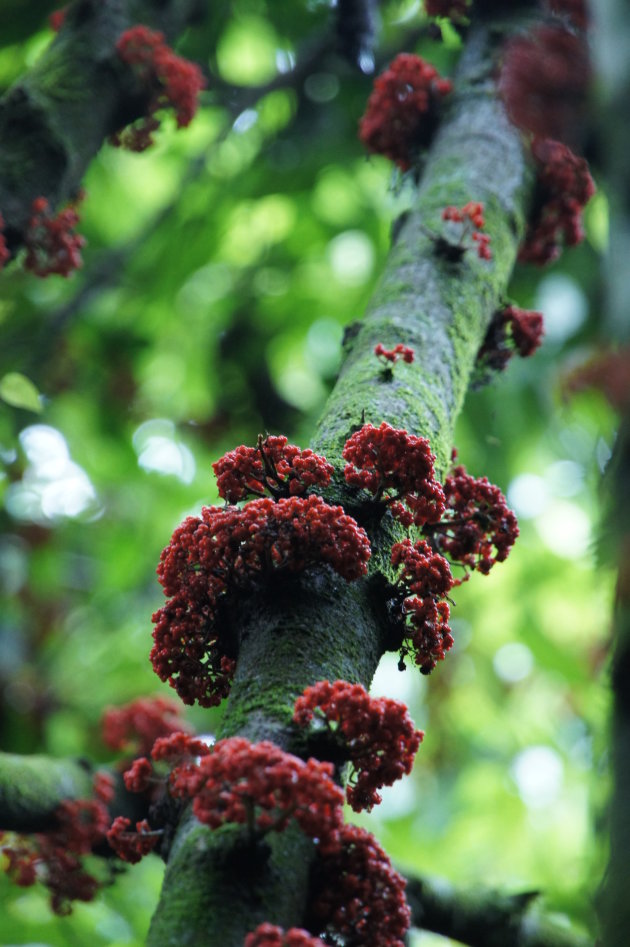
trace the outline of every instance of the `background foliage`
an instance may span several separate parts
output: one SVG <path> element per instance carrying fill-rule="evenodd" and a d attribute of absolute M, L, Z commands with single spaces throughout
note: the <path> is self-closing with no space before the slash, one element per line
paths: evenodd
<path fill-rule="evenodd" d="M 142 694 L 167 693 L 148 665 L 152 613 L 163 601 L 154 573 L 160 551 L 183 516 L 216 499 L 210 463 L 238 443 L 254 443 L 258 432 L 284 433 L 304 447 L 336 374 L 344 325 L 361 315 L 388 250 L 392 222 L 409 201 L 410 183 L 392 176 L 388 161 L 364 156 L 355 131 L 372 83 L 330 48 L 330 5 L 322 0 L 215 3 L 207 19 L 184 37 L 177 51 L 201 63 L 210 77 L 202 110 L 186 132 L 164 122 L 156 147 L 139 156 L 104 146 L 86 178 L 82 229 L 88 240 L 83 271 L 69 279 L 37 280 L 14 266 L 2 275 L 0 373 L 23 372 L 40 392 L 31 409 L 0 401 L 0 571 L 4 599 L 0 621 L 0 735 L 3 750 L 108 758 L 98 738 L 102 708 Z M 545 271 L 518 268 L 510 293 L 517 304 L 545 312 L 546 344 L 533 360 L 511 365 L 491 386 L 471 393 L 458 428 L 457 447 L 470 472 L 499 483 L 519 515 L 522 535 L 507 564 L 458 591 L 454 613 L 455 650 L 429 679 L 397 672 L 395 659 L 382 661 L 373 690 L 403 698 L 426 736 L 411 777 L 384 793 L 384 804 L 365 820 L 400 867 L 513 890 L 542 889 L 549 907 L 593 927 L 591 900 L 604 864 L 600 827 L 606 788 L 606 659 L 613 576 L 597 560 L 598 485 L 613 439 L 614 416 L 596 391 L 567 400 L 562 393 L 565 374 L 607 335 L 599 313 L 599 257 L 606 240 L 606 185 L 593 167 L 599 190 L 586 215 L 587 241 Z M 114 884 L 95 904 L 79 904 L 67 920 L 50 915 L 45 892 L 15 888 L 0 875 L 5 943 L 140 945 L 157 897 L 162 864 L 152 856 Z M 0 87 L 7 88 L 51 40 L 47 3 L 6 4 L 0 25 Z M 381 63 L 389 48 L 419 51 L 447 73 L 457 53 L 457 37 L 446 29 L 446 45 L 431 39 L 418 1 L 382 3 Z M 221 710 L 188 710 L 199 731 L 212 731 Z M 425 933 L 418 944 L 447 943 Z"/>

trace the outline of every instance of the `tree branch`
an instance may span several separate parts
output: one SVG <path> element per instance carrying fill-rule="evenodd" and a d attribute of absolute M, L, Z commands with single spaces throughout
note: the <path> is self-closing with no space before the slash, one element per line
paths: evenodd
<path fill-rule="evenodd" d="M 53 822 L 54 811 L 61 802 L 68 799 L 90 798 L 92 794 L 93 770 L 90 765 L 82 761 L 67 759 L 56 759 L 40 755 L 24 756 L 2 752 L 0 756 L 0 831 L 35 832 L 49 828 Z"/>

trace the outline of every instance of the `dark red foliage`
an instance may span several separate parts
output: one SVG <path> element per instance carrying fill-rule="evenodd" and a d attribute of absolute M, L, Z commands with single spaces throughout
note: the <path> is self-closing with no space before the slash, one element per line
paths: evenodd
<path fill-rule="evenodd" d="M 327 564 L 349 582 L 366 574 L 370 551 L 367 533 L 340 507 L 329 506 L 320 496 L 312 496 L 282 498 L 275 502 L 268 498 L 255 499 L 242 508 L 204 507 L 201 518 L 189 517 L 175 532 L 169 546 L 163 551 L 158 569 L 158 576 L 170 601 L 153 616 L 155 645 L 151 653 L 153 667 L 162 680 L 168 680 L 186 704 L 199 700 L 203 706 L 215 706 L 227 694 L 235 667 L 234 661 L 227 656 L 225 640 L 218 621 L 218 610 L 223 599 L 274 571 L 300 572 L 311 566 Z"/>
<path fill-rule="evenodd" d="M 425 0 L 424 4 L 427 15 L 434 17 L 443 17 L 458 20 L 467 16 L 470 8 L 469 0 Z"/>
<path fill-rule="evenodd" d="M 114 135 L 111 142 L 134 151 L 143 151 L 153 143 L 153 133 L 161 124 L 154 113 L 168 107 L 174 108 L 177 127 L 181 128 L 189 125 L 196 112 L 198 95 L 205 86 L 205 80 L 198 66 L 176 55 L 164 41 L 164 35 L 140 24 L 125 31 L 119 38 L 116 47 L 120 59 L 133 68 L 138 79 L 146 89 L 149 100 L 146 116 Z"/>
<path fill-rule="evenodd" d="M 454 246 L 462 251 L 466 249 L 466 243 L 468 235 L 476 245 L 476 252 L 480 259 L 488 260 L 492 258 L 492 254 L 489 248 L 490 236 L 481 232 L 485 225 L 485 220 L 483 215 L 484 207 L 483 203 L 470 201 L 460 208 L 449 205 L 442 212 L 442 220 L 460 225 L 458 242 Z M 452 245 L 448 240 L 447 245 Z"/>
<path fill-rule="evenodd" d="M 0 271 L 11 256 L 7 247 L 5 238 L 2 232 L 5 225 L 4 219 L 0 213 Z"/>
<path fill-rule="evenodd" d="M 359 136 L 369 152 L 383 155 L 391 159 L 404 171 L 409 169 L 420 151 L 427 146 L 437 125 L 439 104 L 444 96 L 450 92 L 452 87 L 450 81 L 441 78 L 435 68 L 414 54 L 400 53 L 375 81 L 373 91 L 368 101 L 366 112 L 360 123 Z"/>
<path fill-rule="evenodd" d="M 371 698 L 363 686 L 342 681 L 321 681 L 305 690 L 296 702 L 293 721 L 302 727 L 310 725 L 314 717 L 336 726 L 334 732 L 354 770 L 354 776 L 347 788 L 347 799 L 355 811 L 370 809 L 382 800 L 377 789 L 390 785 L 411 771 L 415 754 L 424 735 L 422 731 L 416 730 L 404 704 L 385 698 Z"/>
<path fill-rule="evenodd" d="M 157 739 L 186 729 L 187 725 L 182 719 L 182 709 L 178 703 L 165 697 L 148 697 L 136 699 L 127 704 L 117 708 L 111 706 L 104 711 L 101 722 L 103 742 L 109 747 L 136 756 L 148 755 Z"/>
<path fill-rule="evenodd" d="M 509 304 L 495 313 L 489 325 L 484 342 L 478 353 L 478 364 L 481 370 L 503 371 L 514 354 L 524 357 L 530 357 L 542 343 L 544 332 L 544 321 L 541 313 L 533 311 L 524 310 Z"/>
<path fill-rule="evenodd" d="M 48 201 L 43 197 L 37 197 L 32 204 L 32 213 L 24 237 L 24 244 L 27 251 L 24 266 L 37 276 L 43 278 L 55 273 L 67 277 L 75 270 L 83 266 L 80 251 L 85 244 L 85 239 L 72 231 L 79 221 L 79 216 L 75 208 L 68 207 L 51 217 Z"/>
<path fill-rule="evenodd" d="M 339 847 L 319 854 L 314 871 L 312 899 L 308 911 L 307 926 L 324 937 L 331 936 L 336 944 L 338 936 L 343 938 L 343 943 L 372 947 L 404 947 L 404 938 L 410 924 L 411 916 L 404 894 L 406 882 L 392 867 L 386 854 L 371 834 L 354 825 L 344 825 L 339 834 Z"/>
<path fill-rule="evenodd" d="M 154 849 L 163 834 L 161 830 L 153 831 L 146 819 L 136 823 L 135 830 L 131 829 L 131 821 L 126 817 L 118 816 L 113 822 L 107 834 L 107 841 L 115 853 L 123 860 L 132 864 L 139 862 L 143 857 Z"/>
<path fill-rule="evenodd" d="M 334 844 L 343 821 L 342 810 L 344 796 L 342 789 L 333 782 L 334 765 L 314 759 L 306 761 L 287 753 L 269 741 L 252 744 L 246 738 L 234 737 L 217 742 L 209 754 L 195 763 L 183 764 L 172 771 L 170 784 L 172 795 L 193 800 L 193 812 L 200 821 L 215 829 L 228 822 L 246 824 L 252 833 L 263 834 L 269 831 L 283 831 L 293 818 L 305 834 L 329 845 Z"/>
<path fill-rule="evenodd" d="M 265 438 L 259 436 L 257 448 L 241 446 L 229 452 L 213 464 L 219 495 L 233 504 L 251 495 L 262 496 L 268 493 L 274 497 L 304 495 L 309 487 L 323 488 L 329 484 L 334 468 L 321 456 L 308 449 L 303 450 L 296 446 L 287 444 L 287 437 L 269 435 Z"/>
<path fill-rule="evenodd" d="M 255 931 L 247 935 L 244 942 L 244 947 L 325 947 L 323 942 L 302 929 L 292 928 L 285 932 L 282 928 L 266 922 L 257 927 Z"/>
<path fill-rule="evenodd" d="M 398 581 L 402 603 L 402 611 L 406 624 L 406 629 L 401 654 L 401 660 L 409 650 L 414 654 L 414 660 L 424 675 L 430 673 L 454 643 L 448 621 L 450 614 L 448 603 L 444 600 L 455 583 L 447 560 L 433 550 L 424 539 L 413 544 L 407 539 L 392 546 L 391 559 L 392 565 L 400 570 Z"/>
<path fill-rule="evenodd" d="M 381 358 L 386 362 L 395 363 L 400 360 L 409 364 L 414 361 L 414 350 L 399 343 L 391 350 L 386 350 L 382 343 L 378 343 L 374 349 L 374 353 L 377 357 Z"/>
<path fill-rule="evenodd" d="M 593 387 L 599 389 L 613 407 L 621 413 L 630 409 L 630 347 L 627 346 L 616 351 L 612 350 L 600 351 L 570 372 L 563 380 L 562 389 L 565 396 L 574 394 L 585 389 Z"/>
<path fill-rule="evenodd" d="M 512 38 L 506 46 L 500 81 L 500 90 L 512 123 L 539 138 L 554 138 L 573 145 L 580 139 L 590 74 L 588 49 L 583 37 L 557 24 L 546 24 L 535 27 L 529 34 Z"/>
<path fill-rule="evenodd" d="M 506 559 L 519 533 L 516 517 L 508 507 L 504 496 L 499 488 L 489 482 L 487 478 L 475 478 L 468 474 L 463 466 L 457 466 L 447 478 L 444 485 L 447 507 L 445 515 L 433 534 L 433 540 L 441 551 L 466 567 L 488 574 L 494 564 Z"/>
<path fill-rule="evenodd" d="M 568 147 L 560 142 L 547 139 L 536 139 L 532 145 L 532 153 L 537 165 L 537 181 L 533 205 L 524 242 L 519 252 L 519 261 L 544 265 L 560 256 L 562 242 L 570 246 L 580 243 L 584 236 L 581 217 L 582 210 L 595 192 L 595 187 L 585 160 L 573 154 Z"/>
<path fill-rule="evenodd" d="M 349 438 L 344 447 L 343 456 L 347 463 L 344 472 L 346 481 L 352 486 L 363 488 L 374 494 L 377 500 L 389 504 L 393 514 L 405 525 L 432 523 L 439 521 L 444 509 L 444 498 L 442 488 L 433 475 L 435 457 L 431 452 L 428 440 L 391 427 L 383 421 L 379 428 L 367 423 Z"/>

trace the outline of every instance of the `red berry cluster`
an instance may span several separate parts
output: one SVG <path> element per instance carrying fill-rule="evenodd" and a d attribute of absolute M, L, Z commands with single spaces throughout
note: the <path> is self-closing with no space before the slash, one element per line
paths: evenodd
<path fill-rule="evenodd" d="M 14 836 L 13 840 L 7 835 L 8 842 L 3 842 L 4 834 L 0 835 L 0 849 L 7 860 L 5 871 L 19 886 L 30 886 L 40 880 L 50 891 L 52 909 L 58 916 L 70 913 L 72 900 L 92 901 L 102 882 L 85 870 L 82 857 L 91 853 L 94 846 L 104 841 L 110 821 L 106 803 L 111 800 L 112 790 L 110 782 L 98 776 L 95 780 L 95 790 L 99 798 L 92 800 L 67 800 L 60 804 L 55 811 L 56 828 L 29 836 Z"/>
<path fill-rule="evenodd" d="M 486 223 L 483 214 L 484 207 L 483 203 L 470 201 L 460 208 L 453 206 L 446 206 L 442 212 L 442 220 L 460 225 L 459 241 L 454 245 L 447 241 L 448 246 L 462 253 L 466 248 L 466 240 L 469 235 L 476 245 L 477 254 L 480 259 L 488 260 L 493 257 L 489 247 L 490 236 L 481 232 Z"/>
<path fill-rule="evenodd" d="M 140 24 L 123 32 L 115 46 L 121 60 L 132 67 L 150 97 L 146 115 L 135 123 L 113 136 L 112 142 L 133 151 L 143 151 L 153 143 L 153 134 L 160 124 L 155 114 L 159 110 L 170 107 L 174 108 L 177 127 L 181 128 L 189 125 L 196 112 L 198 94 L 205 86 L 205 80 L 198 66 L 176 55 L 164 41 L 164 35 Z"/>
<path fill-rule="evenodd" d="M 344 473 L 346 481 L 352 486 L 363 488 L 374 494 L 376 500 L 388 504 L 393 515 L 405 525 L 420 525 L 438 522 L 444 510 L 444 498 L 442 488 L 433 477 L 435 456 L 431 453 L 428 440 L 392 427 L 383 421 L 378 429 L 368 423 L 350 437 L 344 447 L 343 456 L 347 463 Z"/>
<path fill-rule="evenodd" d="M 233 505 L 251 495 L 263 496 L 267 493 L 274 497 L 304 495 L 309 487 L 324 487 L 329 484 L 334 468 L 321 456 L 308 449 L 303 450 L 296 446 L 287 444 L 287 437 L 269 435 L 264 438 L 259 436 L 257 448 L 240 446 L 229 452 L 213 464 L 219 495 Z"/>
<path fill-rule="evenodd" d="M 316 863 L 313 898 L 310 906 L 307 926 L 335 943 L 340 935 L 344 944 L 355 944 L 364 947 L 403 947 L 405 934 L 410 924 L 410 911 L 404 896 L 406 882 L 392 867 L 386 854 L 373 836 L 356 825 L 344 825 L 339 834 L 339 845 L 333 850 L 321 852 Z"/>
<path fill-rule="evenodd" d="M 187 727 L 182 719 L 180 706 L 175 701 L 162 697 L 137 698 L 127 704 L 117 708 L 111 707 L 106 709 L 101 720 L 103 742 L 111 749 L 122 751 L 135 755 L 147 755 L 158 738 L 168 736 Z"/>
<path fill-rule="evenodd" d="M 463 466 L 458 465 L 446 479 L 444 486 L 447 508 L 445 516 L 438 526 L 434 528 L 433 541 L 441 551 L 466 567 L 487 575 L 495 563 L 506 559 L 519 533 L 516 517 L 508 507 L 504 496 L 499 488 L 489 482 L 487 477 L 475 478 L 468 474 Z"/>
<path fill-rule="evenodd" d="M 122 816 L 118 816 L 114 820 L 107 834 L 107 842 L 118 857 L 130 864 L 135 864 L 154 849 L 162 835 L 162 831 L 153 830 L 146 819 L 136 822 L 134 831 L 131 827 L 131 820 Z"/>
<path fill-rule="evenodd" d="M 340 743 L 345 758 L 352 763 L 355 775 L 347 788 L 347 799 L 355 811 L 368 810 L 382 801 L 377 789 L 390 785 L 411 771 L 415 754 L 424 735 L 422 731 L 416 730 L 404 704 L 385 698 L 371 698 L 361 684 L 353 684 L 343 681 L 321 681 L 305 690 L 296 702 L 293 720 L 300 726 L 309 726 L 314 718 L 325 722 L 336 742 Z M 334 732 L 331 725 L 336 725 Z"/>
<path fill-rule="evenodd" d="M 595 187 L 589 171 L 587 162 L 573 153 L 565 144 L 549 139 L 536 139 L 532 145 L 532 153 L 537 165 L 537 179 L 532 210 L 524 242 L 519 252 L 519 261 L 544 265 L 560 256 L 562 242 L 569 246 L 579 244 L 584 236 L 581 217 L 583 209 L 595 192 Z"/>
<path fill-rule="evenodd" d="M 312 495 L 307 497 L 259 498 L 240 508 L 204 507 L 201 518 L 190 517 L 176 530 L 168 547 L 163 551 L 158 569 L 158 576 L 170 601 L 154 615 L 154 645 L 151 656 L 154 669 L 162 680 L 168 680 L 186 704 L 198 701 L 204 706 L 215 706 L 227 694 L 235 665 L 226 652 L 226 636 L 221 632 L 218 612 L 228 595 L 236 589 L 251 585 L 260 577 L 278 570 L 299 572 L 311 566 L 327 564 L 349 582 L 366 574 L 370 551 L 367 533 L 340 507 L 329 506 L 320 496 Z"/>
<path fill-rule="evenodd" d="M 302 929 L 292 928 L 285 932 L 282 928 L 266 922 L 257 927 L 255 931 L 247 935 L 244 942 L 244 947 L 325 947 L 324 942 Z"/>
<path fill-rule="evenodd" d="M 469 9 L 469 0 L 425 0 L 425 11 L 428 16 L 449 18 L 453 20 L 459 20 L 467 16 Z"/>
<path fill-rule="evenodd" d="M 75 270 L 83 266 L 80 251 L 85 244 L 85 239 L 73 231 L 79 221 L 79 215 L 74 207 L 68 207 L 51 217 L 48 201 L 43 197 L 37 197 L 32 204 L 32 213 L 24 238 L 24 243 L 27 253 L 24 265 L 37 276 L 43 278 L 55 273 L 67 277 Z"/>
<path fill-rule="evenodd" d="M 545 24 L 537 27 L 528 34 L 512 38 L 506 46 L 500 81 L 500 90 L 511 120 L 518 127 L 540 138 L 556 138 L 572 144 L 580 136 L 590 71 L 587 46 L 582 36 L 558 24 Z"/>
<path fill-rule="evenodd" d="M 305 834 L 328 846 L 335 845 L 342 822 L 343 791 L 332 779 L 334 768 L 332 763 L 321 762 L 312 758 L 306 761 L 287 753 L 267 740 L 253 745 L 246 738 L 234 737 L 217 742 L 209 754 L 194 763 L 185 763 L 173 770 L 170 780 L 170 790 L 175 797 L 192 799 L 193 812 L 198 819 L 212 828 L 217 828 L 229 821 L 247 825 L 252 835 L 260 836 L 270 831 L 283 831 L 293 818 Z"/>
<path fill-rule="evenodd" d="M 455 584 L 448 561 L 433 550 L 427 541 L 421 540 L 414 544 L 407 539 L 392 546 L 391 558 L 392 566 L 401 569 L 397 584 L 402 602 L 402 612 L 405 622 L 405 629 L 401 651 L 401 666 L 406 654 L 411 650 L 415 661 L 424 675 L 430 673 L 453 645 L 454 641 L 448 624 L 450 610 L 446 597 Z"/>
<path fill-rule="evenodd" d="M 409 169 L 420 150 L 427 146 L 436 128 L 440 101 L 452 88 L 450 81 L 440 77 L 436 69 L 414 54 L 400 53 L 375 81 L 373 90 L 368 101 L 366 112 L 360 123 L 359 136 L 369 152 L 383 155 L 391 159 L 404 171 Z"/>
<path fill-rule="evenodd" d="M 544 332 L 544 323 L 542 313 L 524 310 L 512 305 L 508 305 L 495 313 L 489 325 L 483 344 L 478 353 L 478 365 L 481 370 L 503 371 L 514 354 L 524 358 L 532 355 L 542 343 Z"/>
<path fill-rule="evenodd" d="M 378 357 L 382 359 L 384 363 L 395 363 L 400 360 L 410 364 L 414 361 L 414 350 L 399 343 L 391 350 L 386 350 L 382 343 L 378 343 L 374 349 L 374 354 Z"/>

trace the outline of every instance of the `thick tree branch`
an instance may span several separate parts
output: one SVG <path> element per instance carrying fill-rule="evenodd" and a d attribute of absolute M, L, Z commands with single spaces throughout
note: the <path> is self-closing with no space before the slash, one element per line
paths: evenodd
<path fill-rule="evenodd" d="M 48 828 L 52 825 L 54 811 L 61 802 L 68 799 L 90 798 L 92 794 L 93 769 L 85 762 L 68 759 L 54 759 L 50 757 L 34 755 L 30 756 L 2 753 L 0 757 L 0 831 L 35 832 Z"/>
<path fill-rule="evenodd" d="M 412 913 L 412 925 L 450 938 L 470 947 L 505 947 L 512 944 L 521 947 L 591 947 L 592 940 L 567 928 L 548 918 L 532 906 L 537 892 L 509 895 L 486 889 L 460 890 L 441 880 L 413 877 L 408 880 L 406 894 Z"/>

